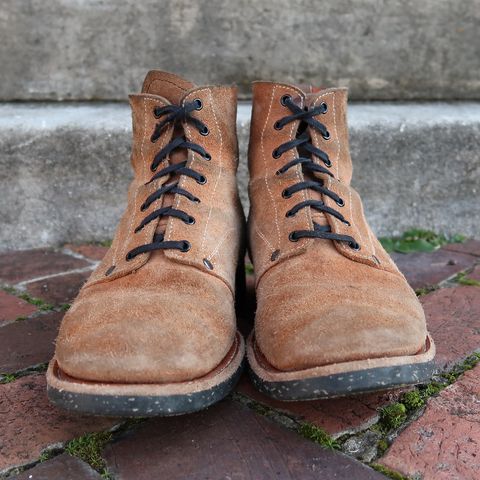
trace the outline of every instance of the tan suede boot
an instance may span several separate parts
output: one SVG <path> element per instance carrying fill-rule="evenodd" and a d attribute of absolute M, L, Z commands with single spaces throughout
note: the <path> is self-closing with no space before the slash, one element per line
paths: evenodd
<path fill-rule="evenodd" d="M 214 86 L 198 87 L 172 74 L 152 71 L 146 77 L 141 94 L 129 97 L 133 113 L 133 150 L 131 158 L 135 176 L 128 193 L 128 205 L 116 232 L 111 248 L 83 288 L 63 320 L 56 345 L 56 352 L 47 372 L 49 397 L 54 403 L 71 410 L 101 415 L 130 416 L 173 415 L 199 410 L 223 398 L 233 387 L 240 374 L 244 348 L 242 337 L 237 333 L 234 300 L 236 270 L 239 258 L 243 259 L 242 237 L 244 221 L 236 184 L 238 153 L 236 133 L 236 88 Z"/>
<path fill-rule="evenodd" d="M 258 81 L 253 87 L 253 107 L 249 153 L 251 211 L 249 219 L 249 238 L 256 279 L 257 308 L 254 333 L 250 337 L 247 350 L 254 383 L 264 393 L 281 400 L 315 399 L 388 388 L 394 386 L 421 382 L 431 376 L 435 349 L 427 331 L 423 310 L 413 291 L 373 234 L 365 219 L 360 198 L 350 184 L 352 172 L 346 120 L 347 94 L 345 89 L 302 89 L 289 85 Z"/>

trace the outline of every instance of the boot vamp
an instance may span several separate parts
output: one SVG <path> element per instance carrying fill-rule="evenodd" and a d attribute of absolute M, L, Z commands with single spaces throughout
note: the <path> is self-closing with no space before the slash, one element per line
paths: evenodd
<path fill-rule="evenodd" d="M 282 370 L 296 370 L 340 362 L 404 355 L 413 355 L 423 348 L 427 334 L 424 314 L 416 295 L 402 276 L 347 259 L 338 253 L 331 242 L 319 240 L 324 244 L 316 248 L 315 244 L 305 253 L 284 261 L 266 272 L 260 280 L 257 290 L 256 341 L 268 361 L 275 367 Z"/>
<path fill-rule="evenodd" d="M 113 281 L 99 283 L 83 289 L 62 322 L 56 348 L 56 357 L 62 370 L 74 377 L 89 380 L 111 382 L 143 382 L 148 383 L 185 381 L 205 375 L 219 364 L 228 352 L 234 339 L 235 331 L 235 318 L 233 294 L 223 281 L 192 266 L 179 264 L 163 257 L 148 263 L 138 271 Z"/>

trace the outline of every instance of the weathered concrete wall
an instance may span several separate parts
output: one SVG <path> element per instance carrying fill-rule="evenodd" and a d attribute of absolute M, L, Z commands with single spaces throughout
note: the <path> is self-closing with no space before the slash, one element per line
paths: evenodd
<path fill-rule="evenodd" d="M 249 82 L 256 79 L 271 79 L 349 86 L 352 99 L 480 99 L 480 0 L 408 0 L 398 1 L 376 0 L 233 0 L 1 0 L 0 8 L 0 100 L 25 99 L 90 99 L 125 100 L 128 92 L 137 91 L 147 70 L 161 68 L 182 74 L 200 83 L 238 83 L 244 96 L 249 93 Z"/>
<path fill-rule="evenodd" d="M 52 104 L 2 104 L 0 112 L 0 249 L 33 247 L 75 241 L 110 239 L 125 204 L 127 186 L 131 178 L 129 159 L 131 130 L 129 107 L 123 104 Z M 354 164 L 354 184 L 362 196 L 368 218 L 377 234 L 395 234 L 415 225 L 449 233 L 462 233 L 479 237 L 480 201 L 480 104 L 474 103 L 400 105 L 394 104 L 354 104 L 350 106 L 351 147 Z M 248 209 L 246 154 L 249 124 L 249 105 L 240 105 L 238 127 L 241 154 L 240 158 L 239 181 L 244 206 Z"/>

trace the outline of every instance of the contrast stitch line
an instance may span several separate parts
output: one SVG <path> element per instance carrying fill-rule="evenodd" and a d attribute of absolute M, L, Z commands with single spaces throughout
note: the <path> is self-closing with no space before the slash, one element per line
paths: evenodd
<path fill-rule="evenodd" d="M 218 252 L 218 251 L 225 241 L 235 229 L 234 228 L 230 228 L 223 236 L 217 244 L 216 246 L 210 254 L 206 257 L 208 260 L 212 260 Z"/>
<path fill-rule="evenodd" d="M 213 190 L 210 196 L 211 202 L 207 218 L 200 248 L 200 251 L 202 251 L 206 240 L 207 231 L 213 208 L 213 198 L 215 197 L 217 188 L 223 169 L 223 138 L 221 130 L 219 124 L 217 120 L 217 116 L 215 112 L 215 107 L 212 94 L 209 88 L 208 91 L 211 103 L 212 111 L 214 118 L 215 123 L 217 128 L 220 140 L 219 165 L 218 173 Z"/>
<path fill-rule="evenodd" d="M 266 237 L 259 229 L 256 223 L 252 222 L 254 225 L 254 227 L 255 231 L 266 244 L 273 252 L 275 249 L 271 243 L 270 243 Z"/>

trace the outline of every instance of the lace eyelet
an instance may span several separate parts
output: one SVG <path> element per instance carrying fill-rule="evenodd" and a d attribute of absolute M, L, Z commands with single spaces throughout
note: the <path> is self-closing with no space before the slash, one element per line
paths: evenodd
<path fill-rule="evenodd" d="M 324 133 L 322 133 L 322 137 L 326 140 L 329 140 L 331 137 L 330 132 L 328 130 Z"/>
<path fill-rule="evenodd" d="M 195 224 L 195 218 L 191 216 L 189 216 L 189 217 L 185 222 L 186 224 L 191 225 Z"/>
<path fill-rule="evenodd" d="M 282 197 L 286 199 L 291 198 L 292 195 L 291 194 L 289 190 L 288 189 L 284 189 L 282 192 Z"/>
<path fill-rule="evenodd" d="M 181 247 L 180 251 L 185 253 L 186 252 L 190 250 L 191 246 L 190 242 L 189 242 L 185 240 L 182 243 L 182 249 Z"/>
<path fill-rule="evenodd" d="M 155 144 L 157 142 L 158 138 L 159 137 L 154 137 L 153 134 L 150 138 L 151 143 Z"/>
<path fill-rule="evenodd" d="M 272 151 L 272 157 L 276 159 L 280 158 L 281 154 L 278 153 L 277 149 L 276 149 Z"/>
<path fill-rule="evenodd" d="M 111 275 L 113 271 L 114 271 L 116 267 L 115 265 L 111 265 L 107 270 L 104 275 L 107 276 Z"/>
<path fill-rule="evenodd" d="M 296 214 L 291 212 L 293 211 L 290 210 L 286 212 L 285 216 L 288 218 L 290 218 L 294 216 Z"/>
<path fill-rule="evenodd" d="M 197 98 L 193 102 L 195 106 L 196 111 L 197 110 L 201 110 L 203 108 L 203 104 L 201 100 Z"/>
<path fill-rule="evenodd" d="M 352 226 L 351 225 L 351 224 L 348 220 L 344 220 L 343 223 L 348 227 Z"/>
<path fill-rule="evenodd" d="M 284 128 L 282 127 L 284 126 L 280 125 L 280 121 L 276 121 L 274 124 L 274 129 L 277 130 L 281 130 Z"/>
<path fill-rule="evenodd" d="M 351 249 L 355 251 L 359 251 L 361 248 L 361 246 L 356 242 L 349 242 L 348 244 Z"/>
<path fill-rule="evenodd" d="M 332 163 L 329 159 L 325 159 L 327 160 L 324 160 L 324 164 L 327 168 L 331 168 L 332 167 Z"/>
<path fill-rule="evenodd" d="M 156 106 L 155 108 L 154 106 L 153 113 L 154 117 L 158 119 L 161 115 L 160 110 L 161 107 Z"/>
<path fill-rule="evenodd" d="M 324 109 L 323 110 L 322 114 L 326 114 L 328 110 L 328 105 L 324 102 L 322 102 L 320 106 Z"/>
<path fill-rule="evenodd" d="M 280 102 L 282 106 L 287 106 L 286 103 L 287 100 L 291 100 L 291 95 L 286 94 L 288 95 L 283 95 L 281 98 Z"/>
<path fill-rule="evenodd" d="M 209 131 L 209 130 L 207 126 L 203 126 L 205 127 L 203 128 L 198 132 L 203 136 L 208 136 L 210 132 Z"/>
<path fill-rule="evenodd" d="M 134 258 L 131 254 L 131 252 L 128 252 L 126 256 L 126 261 L 130 261 Z"/>
<path fill-rule="evenodd" d="M 204 258 L 203 261 L 203 263 L 207 269 L 212 270 L 214 269 L 214 267 L 212 263 L 206 258 Z"/>
<path fill-rule="evenodd" d="M 203 156 L 205 160 L 210 161 L 212 158 L 210 154 L 208 153 L 207 153 Z"/>
<path fill-rule="evenodd" d="M 288 237 L 291 242 L 297 242 L 299 239 L 296 237 L 295 232 L 291 232 Z"/>
<path fill-rule="evenodd" d="M 207 183 L 207 178 L 205 176 L 201 175 L 199 179 L 196 180 L 198 184 L 199 184 L 203 185 Z"/>
<path fill-rule="evenodd" d="M 340 199 L 336 200 L 336 204 L 340 207 L 344 207 L 345 205 L 345 201 L 343 199 L 339 198 Z"/>
<path fill-rule="evenodd" d="M 197 204 L 201 202 L 201 200 L 197 197 L 194 198 L 190 200 L 194 203 L 198 203 Z"/>
<path fill-rule="evenodd" d="M 144 204 L 142 204 L 140 208 L 140 212 L 141 210 L 142 212 L 146 210 L 148 207 Z"/>

